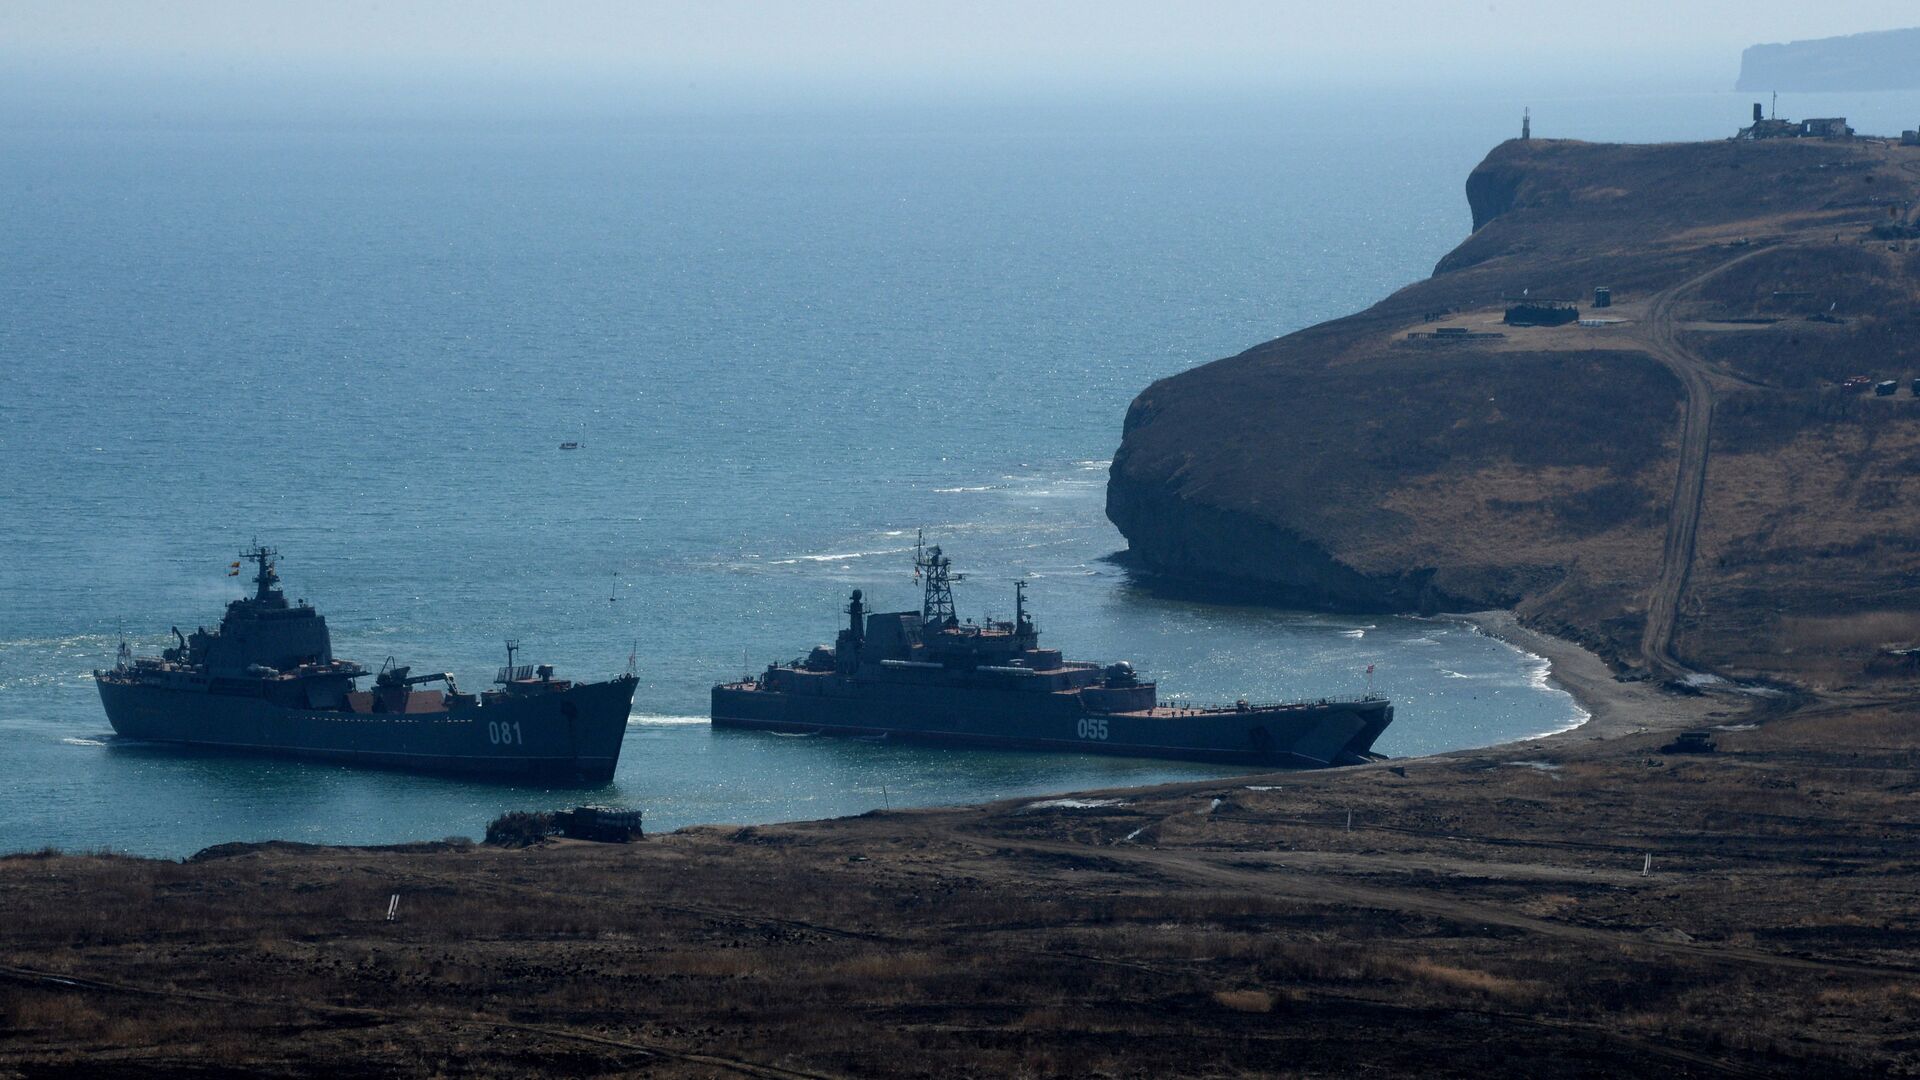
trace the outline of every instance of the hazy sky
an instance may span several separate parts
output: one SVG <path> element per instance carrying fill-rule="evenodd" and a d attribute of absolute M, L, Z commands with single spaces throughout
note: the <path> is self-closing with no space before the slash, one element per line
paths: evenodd
<path fill-rule="evenodd" d="M 996 0 L 905 2 L 874 0 L 579 0 L 545 3 L 474 0 L 186 0 L 170 3 L 105 0 L 0 0 L 0 47 L 18 76 L 76 67 L 222 72 L 236 78 L 269 78 L 281 71 L 335 69 L 416 77 L 459 74 L 582 80 L 699 81 L 709 86 L 894 85 L 903 87 L 1269 85 L 1319 80 L 1347 84 L 1498 80 L 1507 74 L 1592 72 L 1718 89 L 1730 88 L 1743 46 L 1763 42 L 1920 25 L 1920 5 L 1911 0 L 1594 0 L 1563 2 L 1380 0 L 1096 0 Z"/>

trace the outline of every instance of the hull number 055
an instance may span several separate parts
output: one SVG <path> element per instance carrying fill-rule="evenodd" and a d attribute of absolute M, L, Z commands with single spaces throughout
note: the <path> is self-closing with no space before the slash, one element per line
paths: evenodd
<path fill-rule="evenodd" d="M 496 722 L 490 721 L 487 726 L 490 742 L 495 745 L 523 745 L 524 743 L 519 722 Z"/>
<path fill-rule="evenodd" d="M 1081 739 L 1096 740 L 1104 740 L 1108 738 L 1108 721 L 1104 718 L 1083 718 L 1078 721 L 1077 727 L 1078 735 Z"/>

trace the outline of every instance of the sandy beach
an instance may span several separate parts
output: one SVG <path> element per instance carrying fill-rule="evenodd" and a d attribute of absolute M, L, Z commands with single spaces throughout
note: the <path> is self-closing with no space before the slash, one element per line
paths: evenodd
<path fill-rule="evenodd" d="M 1523 627 L 1512 611 L 1494 610 L 1449 616 L 1471 624 L 1484 633 L 1549 662 L 1549 682 L 1569 692 L 1589 715 L 1586 721 L 1565 731 L 1526 741 L 1530 745 L 1549 745 L 1558 749 L 1581 743 L 1611 740 L 1640 733 L 1682 730 L 1725 719 L 1748 706 L 1750 702 L 1729 702 L 1717 696 L 1686 696 L 1665 691 L 1654 681 L 1621 681 L 1600 657 L 1577 643 Z M 1472 755 L 1483 751 L 1465 750 L 1457 753 Z"/>

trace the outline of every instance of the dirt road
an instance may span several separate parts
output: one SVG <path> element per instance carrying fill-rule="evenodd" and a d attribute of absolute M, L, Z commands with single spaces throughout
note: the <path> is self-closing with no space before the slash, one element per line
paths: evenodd
<path fill-rule="evenodd" d="M 1696 290 L 1717 275 L 1771 248 L 1759 248 L 1730 260 L 1656 295 L 1650 302 L 1646 319 L 1636 327 L 1637 335 L 1652 356 L 1682 381 L 1686 396 L 1675 481 L 1659 575 L 1650 592 L 1641 649 L 1644 664 L 1666 678 L 1684 676 L 1691 670 L 1673 654 L 1674 629 L 1692 565 L 1705 495 L 1716 384 L 1735 381 L 1686 348 L 1679 338 L 1678 308 Z"/>

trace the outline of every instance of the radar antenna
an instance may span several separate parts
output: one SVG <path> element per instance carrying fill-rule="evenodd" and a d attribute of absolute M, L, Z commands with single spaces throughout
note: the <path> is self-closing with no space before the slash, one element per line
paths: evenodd
<path fill-rule="evenodd" d="M 257 567 L 255 580 L 256 586 L 256 600 L 267 600 L 279 582 L 275 567 L 275 561 L 278 557 L 278 550 L 261 545 L 256 542 L 252 549 L 240 553 L 240 559 L 256 561 Z"/>
<path fill-rule="evenodd" d="M 927 547 L 924 542 L 924 529 L 915 544 L 915 576 L 924 582 L 922 617 L 937 626 L 958 625 L 951 585 L 951 581 L 964 580 L 965 574 L 951 574 L 951 560 L 943 556 L 940 546 Z"/>
<path fill-rule="evenodd" d="M 525 679 L 532 677 L 532 666 L 515 667 L 515 656 L 519 648 L 518 640 L 505 640 L 507 655 L 507 665 L 499 670 L 495 682 L 504 686 L 518 679 Z"/>

